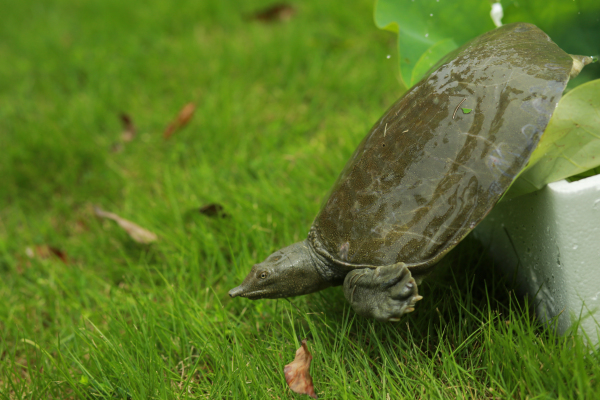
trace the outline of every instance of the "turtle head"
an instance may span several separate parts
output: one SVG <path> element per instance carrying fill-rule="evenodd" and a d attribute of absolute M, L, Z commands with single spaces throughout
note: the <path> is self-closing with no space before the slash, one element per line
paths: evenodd
<path fill-rule="evenodd" d="M 229 291 L 231 297 L 241 296 L 251 299 L 291 297 L 310 293 L 321 290 L 332 285 L 321 277 L 316 268 L 306 240 L 291 245 L 275 252 L 261 263 L 255 264 L 241 285 Z"/>

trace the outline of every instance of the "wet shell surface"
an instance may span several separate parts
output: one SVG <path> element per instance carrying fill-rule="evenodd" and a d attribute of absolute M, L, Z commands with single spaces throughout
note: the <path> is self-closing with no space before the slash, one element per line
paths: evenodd
<path fill-rule="evenodd" d="M 573 62 L 571 57 L 550 40 L 548 36 L 534 25 L 520 23 L 507 25 L 482 35 L 449 54 L 430 75 L 412 88 L 383 115 L 359 146 L 345 167 L 313 225 L 311 236 L 315 249 L 349 269 L 362 265 L 380 266 L 403 262 L 414 272 L 426 269 L 437 262 L 484 218 L 524 167 L 537 144 L 565 88 Z"/>

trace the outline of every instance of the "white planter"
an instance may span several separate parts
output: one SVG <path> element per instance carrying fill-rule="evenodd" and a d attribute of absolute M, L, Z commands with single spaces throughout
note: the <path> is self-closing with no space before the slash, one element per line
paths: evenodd
<path fill-rule="evenodd" d="M 540 191 L 499 203 L 474 231 L 475 237 L 488 247 L 497 265 L 512 277 L 516 270 L 519 288 L 534 299 L 538 317 L 545 321 L 558 316 L 557 327 L 560 334 L 570 326 L 572 319 L 584 315 L 580 325 L 593 343 L 598 343 L 600 334 L 600 174 L 571 183 L 564 180 L 550 184 Z"/>

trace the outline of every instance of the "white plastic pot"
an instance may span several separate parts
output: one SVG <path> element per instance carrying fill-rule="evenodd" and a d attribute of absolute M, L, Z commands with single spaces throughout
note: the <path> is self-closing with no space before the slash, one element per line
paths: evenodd
<path fill-rule="evenodd" d="M 563 180 L 549 185 L 537 192 L 499 203 L 474 231 L 474 235 L 489 249 L 497 265 L 512 277 L 515 273 L 520 289 L 534 299 L 538 317 L 545 321 L 557 317 L 557 329 L 561 334 L 569 327 L 573 318 L 582 318 L 580 327 L 585 331 L 592 343 L 598 343 L 600 335 L 600 174 L 571 183 Z"/>

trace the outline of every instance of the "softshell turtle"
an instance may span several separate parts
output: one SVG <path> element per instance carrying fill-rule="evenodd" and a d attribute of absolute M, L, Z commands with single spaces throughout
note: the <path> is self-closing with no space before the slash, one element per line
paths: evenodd
<path fill-rule="evenodd" d="M 231 297 L 242 296 L 251 299 L 288 297 L 306 294 L 343 284 L 345 297 L 358 314 L 384 321 L 396 321 L 405 313 L 413 311 L 416 302 L 421 299 L 416 287 L 423 277 L 485 217 L 527 163 L 553 113 L 571 75 L 575 75 L 584 58 L 566 54 L 540 29 L 530 24 L 518 23 L 504 26 L 479 36 L 446 56 L 430 74 L 407 92 L 382 116 L 356 150 L 339 177 L 311 228 L 307 239 L 276 251 L 261 263 L 254 265 L 242 284 L 229 292 Z"/>

